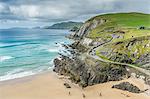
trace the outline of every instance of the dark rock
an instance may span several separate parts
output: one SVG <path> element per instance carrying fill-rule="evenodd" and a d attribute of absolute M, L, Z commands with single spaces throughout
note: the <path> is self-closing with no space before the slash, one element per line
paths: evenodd
<path fill-rule="evenodd" d="M 114 44 L 117 45 L 118 45 L 123 43 L 124 42 L 120 41 L 116 43 Z"/>
<path fill-rule="evenodd" d="M 112 53 L 111 57 L 110 55 L 110 60 L 122 63 L 127 63 L 131 64 L 133 62 L 128 56 L 128 55 L 120 53 Z"/>
<path fill-rule="evenodd" d="M 80 58 L 76 57 L 73 59 L 70 58 L 62 55 L 61 60 L 57 58 L 54 60 L 55 68 L 54 66 L 54 71 L 61 75 L 66 75 L 70 77 L 70 80 L 80 85 L 81 87 L 85 87 L 91 85 L 97 84 L 99 83 L 103 83 L 109 81 L 116 81 L 120 80 L 125 76 L 127 72 L 125 68 L 125 67 L 117 65 L 117 66 L 112 65 L 108 63 L 98 62 L 94 62 L 94 64 L 90 63 L 90 61 L 95 61 L 95 60 L 90 58 L 86 58 L 86 60 L 81 60 Z M 86 62 L 87 61 L 89 62 Z"/>
<path fill-rule="evenodd" d="M 146 53 L 148 54 L 144 54 L 139 57 L 135 62 L 135 64 L 142 65 L 149 64 L 150 64 L 150 53 Z M 147 67 L 146 69 L 148 69 Z M 149 65 L 149 66 L 150 66 L 150 65 Z"/>
<path fill-rule="evenodd" d="M 75 42 L 72 44 L 68 46 L 71 47 L 73 49 L 75 49 L 79 51 L 80 52 L 86 52 L 88 49 L 84 46 L 81 44 L 79 43 L 81 42 Z"/>
<path fill-rule="evenodd" d="M 128 82 L 122 82 L 122 83 L 115 85 L 112 86 L 112 88 L 115 88 L 127 91 L 134 93 L 140 93 L 142 91 L 140 89 L 132 84 L 131 84 Z"/>
<path fill-rule="evenodd" d="M 140 66 L 146 65 L 145 66 L 144 68 L 148 68 L 149 64 L 150 64 L 149 57 L 150 54 L 148 53 L 145 54 L 140 56 L 138 54 L 138 49 L 131 53 L 127 52 L 131 52 L 135 44 L 136 45 L 140 45 L 143 43 L 141 42 L 144 38 L 144 40 L 148 40 L 149 38 L 150 37 L 146 36 L 138 38 L 132 38 L 131 40 L 119 41 L 115 43 L 109 43 L 114 38 L 124 38 L 123 33 L 124 35 L 126 31 L 118 30 L 119 29 L 113 26 L 105 28 L 101 31 L 96 32 L 98 33 L 102 33 L 107 32 L 113 33 L 115 35 L 109 35 L 105 38 L 106 37 L 97 37 L 88 45 L 83 44 L 84 38 L 89 38 L 89 33 L 94 29 L 100 26 L 101 25 L 105 26 L 105 23 L 110 22 L 112 21 L 101 16 L 100 18 L 91 18 L 90 20 L 86 21 L 84 25 L 82 25 L 78 30 L 75 26 L 72 30 L 74 33 L 67 37 L 76 41 L 72 44 L 67 46 L 63 46 L 69 50 L 70 48 L 73 49 L 69 52 L 73 55 L 70 57 L 59 54 L 62 58 L 57 58 L 53 61 L 55 66 L 53 70 L 53 71 L 61 75 L 65 75 L 70 77 L 69 79 L 75 83 L 76 83 L 83 87 L 100 83 L 103 83 L 109 81 L 116 81 L 121 80 L 126 76 L 128 72 L 124 66 L 110 63 L 104 62 L 99 61 L 95 59 L 89 57 L 87 54 L 91 47 L 91 46 L 96 47 L 103 45 L 104 50 L 100 51 L 99 49 L 99 51 L 102 55 L 112 61 L 131 64 L 136 64 Z M 127 83 L 124 83 L 127 85 L 121 85 L 121 87 L 117 87 L 124 90 L 134 91 L 133 90 L 138 93 L 140 91 L 137 87 Z M 142 48 L 149 47 L 149 44 L 144 44 Z M 146 29 L 142 25 L 140 29 Z M 139 57 L 139 58 L 135 60 L 135 59 L 138 55 Z M 112 86 L 116 88 L 117 85 Z M 147 83 L 150 83 L 148 80 L 147 79 Z M 104 45 L 106 43 L 108 43 L 109 44 Z M 92 53 L 92 51 L 89 52 Z"/>
<path fill-rule="evenodd" d="M 71 87 L 68 83 L 64 83 L 64 86 L 67 88 L 71 88 Z"/>
<path fill-rule="evenodd" d="M 139 27 L 139 29 L 146 29 L 144 28 L 146 27 L 143 26 Z"/>
<path fill-rule="evenodd" d="M 125 34 L 125 32 L 121 30 L 119 30 L 112 33 L 118 33 Z"/>
<path fill-rule="evenodd" d="M 71 29 L 69 30 L 72 32 L 78 32 L 79 31 L 79 27 L 75 26 Z"/>

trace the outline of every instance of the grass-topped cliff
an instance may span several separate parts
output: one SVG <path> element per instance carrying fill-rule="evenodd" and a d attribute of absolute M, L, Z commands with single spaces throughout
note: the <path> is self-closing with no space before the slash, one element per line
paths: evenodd
<path fill-rule="evenodd" d="M 89 37 L 93 38 L 100 37 L 106 34 L 106 35 L 110 33 L 112 34 L 112 32 L 116 32 L 117 35 L 117 32 L 121 32 L 126 31 L 126 35 L 125 36 L 127 39 L 130 35 L 130 37 L 135 36 L 148 35 L 145 33 L 144 35 L 144 32 L 148 32 L 148 31 L 150 27 L 150 16 L 149 14 L 137 13 L 118 13 L 116 14 L 107 14 L 94 17 L 88 20 L 87 23 L 89 23 L 95 21 L 105 20 L 106 22 L 104 24 L 100 24 L 95 27 L 97 28 L 92 29 L 88 36 Z M 147 28 L 141 31 L 139 28 L 141 27 L 144 27 Z M 137 33 L 134 33 L 135 32 Z"/>
<path fill-rule="evenodd" d="M 77 32 L 73 33 L 70 37 L 74 39 L 76 41 L 71 45 L 69 46 L 75 50 L 71 52 L 73 56 L 71 57 L 63 56 L 62 54 L 61 60 L 57 59 L 55 59 L 54 64 L 55 62 L 55 67 L 54 71 L 58 72 L 60 74 L 66 75 L 70 76 L 70 79 L 83 86 L 86 86 L 104 82 L 115 80 L 120 80 L 125 77 L 127 77 L 128 73 L 125 69 L 129 67 L 143 73 L 149 77 L 150 75 L 150 14 L 137 13 L 133 12 L 135 13 L 119 13 L 99 15 L 90 19 L 85 22 Z M 150 80 L 149 83 L 150 85 Z"/>
<path fill-rule="evenodd" d="M 117 13 L 107 14 L 99 15 L 90 19 L 87 21 L 85 22 L 89 22 L 94 20 L 98 20 L 105 19 L 109 21 L 110 22 L 114 22 L 114 24 L 119 26 L 126 27 L 136 27 L 143 26 L 148 27 L 150 26 L 149 22 L 150 22 L 149 18 L 150 20 L 149 14 L 140 13 L 132 12 L 130 13 Z"/>
<path fill-rule="evenodd" d="M 134 64 L 138 66 L 143 65 L 148 63 L 149 65 L 150 61 L 149 59 L 150 49 L 150 14 L 136 13 L 118 13 L 114 14 L 106 14 L 97 16 L 92 18 L 85 22 L 84 28 L 84 32 L 83 30 L 76 34 L 80 37 L 82 36 L 83 39 L 82 40 L 83 44 L 90 48 L 90 47 L 94 46 L 98 46 L 96 50 L 96 55 L 106 59 L 114 61 L 127 63 Z M 91 42 L 86 43 L 85 40 L 91 40 Z M 147 61 L 143 61 L 146 57 Z M 104 45 L 102 43 L 106 43 Z M 103 45 L 101 46 L 98 45 L 102 45 L 101 44 Z"/>

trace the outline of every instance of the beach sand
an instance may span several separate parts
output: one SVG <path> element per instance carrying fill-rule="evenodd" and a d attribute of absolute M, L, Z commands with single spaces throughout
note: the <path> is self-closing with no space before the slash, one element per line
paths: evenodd
<path fill-rule="evenodd" d="M 57 76 L 55 73 L 51 72 L 47 72 L 49 73 L 44 73 L 36 75 L 8 81 L 0 82 L 0 99 L 150 99 L 150 96 L 144 93 L 137 94 L 124 91 L 116 89 L 111 89 L 112 85 L 117 84 L 124 81 L 128 81 L 134 84 L 140 88 L 143 89 L 147 88 L 146 87 L 144 84 L 144 82 L 138 79 L 133 78 L 125 79 L 127 80 L 109 82 L 92 86 L 87 87 L 83 89 L 77 85 L 71 82 L 63 77 Z M 63 85 L 65 82 L 69 83 L 71 87 L 72 88 L 68 89 Z M 86 95 L 85 96 L 85 97 L 82 96 Z"/>

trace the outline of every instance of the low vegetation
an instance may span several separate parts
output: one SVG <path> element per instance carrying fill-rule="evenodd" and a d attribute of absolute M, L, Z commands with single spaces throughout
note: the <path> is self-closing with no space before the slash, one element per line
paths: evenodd
<path fill-rule="evenodd" d="M 149 14 L 135 13 L 119 13 L 117 14 L 108 14 L 97 16 L 87 21 L 87 22 L 91 22 L 94 20 L 98 20 L 105 19 L 106 21 L 105 23 L 101 24 L 100 24 L 95 28 L 91 30 L 87 36 L 87 37 L 99 42 L 100 41 L 109 41 L 110 39 L 110 42 L 99 47 L 96 51 L 96 55 L 97 55 L 102 58 L 105 59 L 113 61 L 128 63 L 133 64 L 140 66 L 144 64 L 144 63 L 141 62 L 145 60 L 142 60 L 150 54 L 150 16 Z"/>

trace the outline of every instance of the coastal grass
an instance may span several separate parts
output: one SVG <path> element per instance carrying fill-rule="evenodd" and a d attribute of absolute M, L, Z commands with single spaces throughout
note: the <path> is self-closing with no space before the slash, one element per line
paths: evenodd
<path fill-rule="evenodd" d="M 150 14 L 136 13 L 118 13 L 116 14 L 106 14 L 94 17 L 87 21 L 87 22 L 91 22 L 93 20 L 97 20 L 106 19 L 107 21 L 106 23 L 98 25 L 97 27 L 91 30 L 87 37 L 94 39 L 100 38 L 101 37 L 110 38 L 110 34 L 112 34 L 114 32 L 119 30 L 120 31 L 125 31 L 125 35 L 124 37 L 125 39 L 133 36 L 136 37 L 138 36 L 149 35 L 150 27 Z M 143 30 L 138 29 L 141 27 L 145 27 L 145 29 Z"/>
<path fill-rule="evenodd" d="M 123 41 L 124 40 L 117 42 L 111 42 L 105 45 L 99 47 L 96 51 L 96 55 L 103 59 L 109 60 L 111 59 L 109 59 L 110 57 L 111 55 L 112 57 L 112 53 L 119 53 L 120 55 L 127 55 L 127 57 L 131 59 L 134 62 L 138 59 L 143 55 L 147 55 L 145 54 L 150 53 L 150 36 L 141 36 L 143 37 L 139 37 L 127 39 Z M 104 55 L 106 54 L 100 54 L 104 52 L 108 52 L 111 51 L 113 52 L 109 52 L 111 53 Z M 135 44 L 130 43 L 133 41 L 134 43 Z M 137 66 L 139 65 L 137 64 L 136 64 Z M 132 44 L 132 46 L 130 45 Z M 117 57 L 119 57 L 118 55 Z M 119 56 L 121 57 L 123 56 Z M 130 47 L 127 47 L 128 46 Z"/>
<path fill-rule="evenodd" d="M 115 42 L 129 40 L 134 38 L 145 37 L 150 36 L 150 30 L 148 29 L 146 29 L 142 30 L 133 28 L 131 29 L 125 28 L 127 29 L 121 29 L 126 32 L 124 33 L 126 34 L 117 34 L 122 36 L 122 38 L 113 39 L 112 42 L 113 44 Z"/>
<path fill-rule="evenodd" d="M 141 26 L 148 27 L 150 27 L 150 14 L 139 13 L 135 12 L 130 12 L 132 13 L 117 13 L 105 14 L 94 17 L 88 20 L 87 22 L 89 22 L 95 19 L 96 20 L 102 19 L 106 19 L 110 21 L 110 22 L 114 22 L 123 27 L 135 27 L 137 28 Z"/>
<path fill-rule="evenodd" d="M 150 14 L 137 13 L 133 12 L 131 13 L 116 13 L 100 15 L 92 18 L 87 21 L 88 23 L 93 22 L 93 20 L 101 21 L 99 20 L 103 19 L 107 20 L 104 23 L 97 25 L 97 27 L 93 29 L 88 33 L 87 37 L 93 39 L 94 41 L 101 42 L 108 42 L 98 48 L 97 49 L 95 54 L 100 57 L 100 58 L 111 62 L 110 57 L 113 53 L 118 53 L 122 55 L 124 55 L 128 57 L 134 62 L 141 56 L 145 54 L 150 53 Z M 131 44 L 129 43 L 133 41 L 134 41 L 134 39 L 136 43 L 129 47 L 125 47 Z M 121 58 L 123 56 L 119 56 L 116 54 L 117 56 Z M 106 52 L 110 52 L 108 53 L 106 55 Z M 138 66 L 138 64 L 134 64 L 137 66 Z M 143 29 L 140 27 L 144 27 Z"/>

